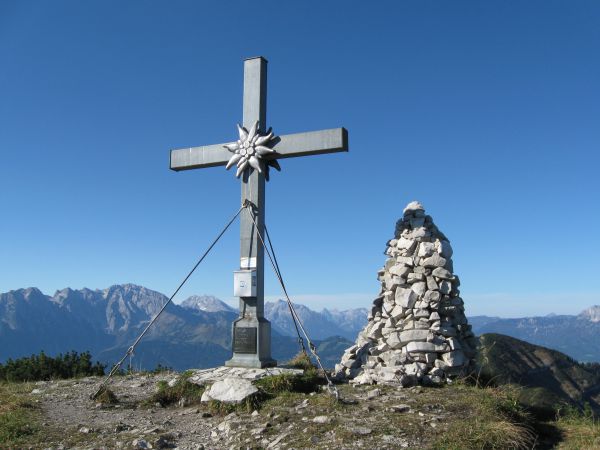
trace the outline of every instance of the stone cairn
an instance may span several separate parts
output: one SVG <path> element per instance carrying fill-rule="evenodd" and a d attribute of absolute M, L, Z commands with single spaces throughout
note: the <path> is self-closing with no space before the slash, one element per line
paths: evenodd
<path fill-rule="evenodd" d="M 467 373 L 472 370 L 476 353 L 476 341 L 464 313 L 464 304 L 459 295 L 459 278 L 453 274 L 452 249 L 449 241 L 438 229 L 419 202 L 411 202 L 404 210 L 404 216 L 396 223 L 395 238 L 388 242 L 385 253 L 388 257 L 384 266 L 378 273 L 381 289 L 379 296 L 375 299 L 365 328 L 360 332 L 355 344 L 345 351 L 340 364 L 336 364 L 335 375 L 339 378 L 345 378 L 356 384 L 389 383 L 405 386 L 416 383 L 429 384 L 440 384 L 458 375 Z"/>

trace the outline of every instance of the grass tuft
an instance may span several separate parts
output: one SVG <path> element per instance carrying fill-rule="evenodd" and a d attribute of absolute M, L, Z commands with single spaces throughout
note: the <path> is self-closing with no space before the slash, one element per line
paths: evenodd
<path fill-rule="evenodd" d="M 305 352 L 301 351 L 289 361 L 288 361 L 286 365 L 291 368 L 300 369 L 304 370 L 305 372 L 316 371 L 317 367 L 313 363 L 309 355 Z"/>
<path fill-rule="evenodd" d="M 114 405 L 120 403 L 117 397 L 112 390 L 104 386 L 98 392 L 94 397 L 93 400 L 104 405 Z"/>
<path fill-rule="evenodd" d="M 149 398 L 145 403 L 150 406 L 159 403 L 163 408 L 175 404 L 181 404 L 185 406 L 199 404 L 202 396 L 205 390 L 205 386 L 200 386 L 190 382 L 189 379 L 191 372 L 184 372 L 173 386 L 169 386 L 165 380 L 158 383 L 158 391 Z"/>

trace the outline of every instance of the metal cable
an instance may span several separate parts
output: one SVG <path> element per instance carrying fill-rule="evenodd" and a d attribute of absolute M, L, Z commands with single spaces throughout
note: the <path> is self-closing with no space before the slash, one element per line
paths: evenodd
<path fill-rule="evenodd" d="M 243 210 L 249 206 L 245 202 L 222 230 L 207 249 L 171 296 L 134 342 L 128 349 L 124 356 L 115 364 L 108 375 L 103 381 L 96 392 L 90 397 L 94 400 L 97 396 L 106 385 L 111 378 L 120 368 L 128 356 L 132 355 L 137 345 L 151 327 L 187 281 L 227 230 Z"/>
<path fill-rule="evenodd" d="M 276 268 L 276 273 L 279 278 L 283 279 L 278 262 L 266 224 L 263 224 L 264 226 L 265 233 L 270 250 L 273 256 L 274 261 Z M 294 315 L 290 302 L 288 302 L 288 306 L 298 338 L 298 342 L 301 347 L 303 354 L 307 355 L 306 349 L 305 347 L 303 338 L 301 337 L 297 322 Z"/>
<path fill-rule="evenodd" d="M 316 351 L 316 347 L 310 339 L 291 301 L 281 275 L 278 271 L 273 258 L 269 250 L 266 245 L 256 221 L 251 208 L 248 208 L 247 210 L 257 230 L 257 234 L 270 261 L 274 271 L 282 288 L 293 316 L 297 322 L 309 345 L 310 350 L 324 374 L 328 384 L 328 390 L 335 395 L 336 399 L 339 399 L 339 392 L 327 374 L 319 356 Z"/>

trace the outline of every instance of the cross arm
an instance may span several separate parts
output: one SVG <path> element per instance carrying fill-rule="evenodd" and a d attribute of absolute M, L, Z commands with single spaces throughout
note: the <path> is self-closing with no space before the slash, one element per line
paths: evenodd
<path fill-rule="evenodd" d="M 276 159 L 348 151 L 348 134 L 346 129 L 342 128 L 331 129 L 279 136 L 274 142 L 273 149 L 276 153 Z M 231 152 L 224 148 L 225 143 L 206 146 L 171 150 L 170 155 L 170 168 L 175 171 L 212 167 L 225 165 L 231 156 Z"/>

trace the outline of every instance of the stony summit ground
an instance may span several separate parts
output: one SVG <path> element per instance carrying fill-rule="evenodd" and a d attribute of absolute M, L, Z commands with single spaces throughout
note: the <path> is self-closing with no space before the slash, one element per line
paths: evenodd
<path fill-rule="evenodd" d="M 210 404 L 188 404 L 191 400 L 177 401 L 165 408 L 156 402 L 156 394 L 175 374 L 140 374 L 117 377 L 110 386 L 119 401 L 114 404 L 101 404 L 89 399 L 101 380 L 95 377 L 45 382 L 0 384 L 0 448 L 82 449 L 145 448 L 218 449 L 263 448 L 267 449 L 344 448 L 394 449 L 401 448 L 555 448 L 600 448 L 600 430 L 591 422 L 585 427 L 567 422 L 537 423 L 520 409 L 510 390 L 472 387 L 461 383 L 437 388 L 414 387 L 408 388 L 340 385 L 341 402 L 337 402 L 327 393 L 284 392 L 251 407 L 220 407 Z"/>

